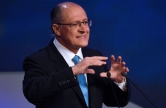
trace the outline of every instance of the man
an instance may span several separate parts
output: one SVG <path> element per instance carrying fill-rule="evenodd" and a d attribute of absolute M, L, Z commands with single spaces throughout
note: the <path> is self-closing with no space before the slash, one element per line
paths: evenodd
<path fill-rule="evenodd" d="M 111 59 L 111 67 L 108 73 L 105 60 L 109 59 L 103 56 L 100 52 L 86 47 L 88 44 L 90 30 L 89 27 L 92 23 L 88 18 L 83 8 L 77 4 L 70 2 L 64 2 L 59 4 L 52 10 L 51 15 L 52 29 L 56 36 L 54 40 L 52 40 L 48 46 L 34 53 L 26 58 L 23 64 L 23 68 L 25 72 L 23 83 L 23 90 L 24 94 L 28 101 L 36 105 L 36 108 L 102 108 L 102 103 L 104 103 L 108 106 L 124 106 L 128 103 L 130 95 L 130 90 L 128 84 L 123 76 L 121 76 L 121 71 L 126 73 L 130 70 L 125 66 L 125 62 L 121 62 L 122 58 L 119 56 L 116 62 L 115 58 L 112 54 Z M 109 79 L 109 73 L 111 74 Z"/>

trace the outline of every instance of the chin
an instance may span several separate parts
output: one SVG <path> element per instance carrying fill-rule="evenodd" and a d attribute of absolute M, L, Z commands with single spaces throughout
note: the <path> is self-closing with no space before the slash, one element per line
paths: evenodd
<path fill-rule="evenodd" d="M 86 44 L 78 45 L 81 47 L 85 47 L 89 44 L 88 43 Z"/>
<path fill-rule="evenodd" d="M 86 47 L 88 44 L 88 42 L 87 42 L 83 41 L 85 42 L 80 42 L 74 45 L 78 47 L 76 48 Z"/>

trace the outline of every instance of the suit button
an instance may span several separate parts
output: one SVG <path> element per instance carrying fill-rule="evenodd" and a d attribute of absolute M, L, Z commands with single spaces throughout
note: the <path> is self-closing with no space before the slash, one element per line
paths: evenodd
<path fill-rule="evenodd" d="M 65 84 L 65 81 L 62 81 L 62 84 Z"/>
<path fill-rule="evenodd" d="M 60 83 L 59 81 L 59 85 L 62 85 L 61 81 Z"/>
<path fill-rule="evenodd" d="M 67 83 L 71 81 L 69 80 L 67 80 Z"/>

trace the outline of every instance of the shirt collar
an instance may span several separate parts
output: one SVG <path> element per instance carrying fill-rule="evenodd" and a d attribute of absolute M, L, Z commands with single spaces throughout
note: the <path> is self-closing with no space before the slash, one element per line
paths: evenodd
<path fill-rule="evenodd" d="M 78 52 L 75 54 L 68 49 L 57 41 L 56 37 L 53 42 L 57 49 L 66 61 L 69 65 L 69 61 L 70 63 L 72 59 L 75 55 L 78 55 L 82 61 L 83 57 L 83 56 L 81 48 L 79 48 Z"/>

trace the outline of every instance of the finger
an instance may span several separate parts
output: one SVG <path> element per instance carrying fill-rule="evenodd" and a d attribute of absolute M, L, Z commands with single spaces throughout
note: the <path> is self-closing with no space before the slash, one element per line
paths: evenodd
<path fill-rule="evenodd" d="M 103 77 L 107 77 L 107 73 L 105 72 L 103 72 L 99 74 L 101 75 L 99 76 Z"/>
<path fill-rule="evenodd" d="M 103 61 L 91 61 L 89 65 L 90 66 L 98 66 L 105 65 L 107 63 Z"/>
<path fill-rule="evenodd" d="M 107 60 L 108 58 L 109 57 L 99 56 L 95 56 L 91 58 L 94 60 L 99 60 L 99 61 L 103 60 Z"/>
<path fill-rule="evenodd" d="M 86 73 L 93 74 L 96 72 L 92 69 L 88 69 L 87 67 L 86 72 Z"/>
<path fill-rule="evenodd" d="M 106 62 L 102 60 L 107 60 L 108 58 L 109 57 L 98 56 L 94 56 L 92 57 L 86 57 L 78 64 L 82 63 L 80 64 L 87 66 L 85 67 L 94 66 L 101 66 L 102 64 L 106 64 Z"/>
<path fill-rule="evenodd" d="M 120 56 L 118 56 L 117 63 L 119 63 L 120 65 L 122 58 L 121 56 Z"/>
<path fill-rule="evenodd" d="M 114 55 L 111 55 L 111 62 L 112 64 L 115 63 L 115 59 Z"/>
<path fill-rule="evenodd" d="M 127 67 L 123 67 L 123 71 L 121 71 L 126 73 L 130 71 L 129 70 Z"/>
<path fill-rule="evenodd" d="M 125 67 L 125 64 L 127 63 L 123 62 L 121 63 L 122 67 Z"/>
<path fill-rule="evenodd" d="M 125 72 L 129 72 L 129 68 L 127 66 L 125 69 Z"/>

